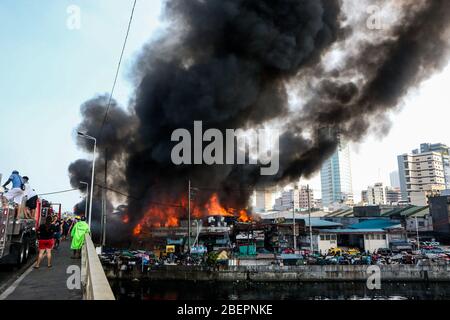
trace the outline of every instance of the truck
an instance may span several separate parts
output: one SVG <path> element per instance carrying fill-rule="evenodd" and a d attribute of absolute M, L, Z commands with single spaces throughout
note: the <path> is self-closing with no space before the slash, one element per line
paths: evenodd
<path fill-rule="evenodd" d="M 20 266 L 27 261 L 31 253 L 37 251 L 37 245 L 36 224 L 35 220 L 21 218 L 21 211 L 14 207 L 15 206 L 8 205 L 8 207 L 2 207 L 0 217 L 0 264 L 4 264 L 16 266 Z"/>

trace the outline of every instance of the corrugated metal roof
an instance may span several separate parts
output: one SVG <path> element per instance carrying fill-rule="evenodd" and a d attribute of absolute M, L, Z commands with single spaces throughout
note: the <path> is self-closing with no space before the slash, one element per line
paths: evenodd
<path fill-rule="evenodd" d="M 429 206 L 425 206 L 427 207 L 423 207 L 419 210 L 408 216 L 409 218 L 414 217 L 423 217 L 430 214 Z"/>
<path fill-rule="evenodd" d="M 401 215 L 408 217 L 415 214 L 428 208 L 428 206 L 424 207 L 412 207 L 402 212 L 401 211 Z"/>
<path fill-rule="evenodd" d="M 282 218 L 286 220 L 292 220 L 293 218 L 293 213 L 291 212 L 285 211 L 281 211 L 279 212 L 262 215 L 261 216 L 262 219 L 267 220 L 279 219 Z M 338 227 L 343 225 L 340 223 L 324 220 L 318 217 L 311 217 L 311 223 L 312 227 Z M 295 215 L 295 219 L 298 220 L 304 220 L 306 226 L 309 226 L 309 217 L 308 215 L 296 213 Z"/>
<path fill-rule="evenodd" d="M 345 229 L 324 229 L 320 231 L 326 233 L 346 234 L 358 234 L 377 233 L 386 233 L 386 230 L 380 229 L 352 229 L 349 228 Z"/>
<path fill-rule="evenodd" d="M 400 228 L 401 226 L 399 221 L 384 219 L 369 219 L 356 224 L 354 224 L 349 226 L 350 229 L 385 229 L 399 226 Z"/>

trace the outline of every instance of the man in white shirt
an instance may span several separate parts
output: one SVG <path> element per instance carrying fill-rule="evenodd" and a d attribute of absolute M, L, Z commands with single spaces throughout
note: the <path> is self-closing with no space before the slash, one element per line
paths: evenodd
<path fill-rule="evenodd" d="M 37 205 L 38 196 L 35 190 L 30 186 L 29 182 L 29 178 L 25 175 L 23 178 L 25 184 L 25 188 L 24 193 L 26 197 L 26 206 L 25 215 L 27 219 L 35 219 L 35 213 Z"/>

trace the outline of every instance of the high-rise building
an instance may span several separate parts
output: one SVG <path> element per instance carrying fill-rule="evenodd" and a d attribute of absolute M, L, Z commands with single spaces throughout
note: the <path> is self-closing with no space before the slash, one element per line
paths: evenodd
<path fill-rule="evenodd" d="M 412 204 L 418 204 L 423 205 L 426 201 L 426 196 L 437 192 L 446 189 L 445 168 L 447 165 L 444 160 L 444 156 L 441 152 L 435 151 L 431 151 L 419 152 L 419 150 L 413 150 L 412 153 L 400 155 L 398 157 L 398 162 L 401 192 L 402 196 L 402 200 L 407 201 Z"/>
<path fill-rule="evenodd" d="M 282 192 L 281 197 L 281 202 L 283 210 L 290 210 L 294 209 L 295 211 L 299 211 L 300 207 L 299 204 L 299 190 L 296 186 L 296 188 L 285 191 Z"/>
<path fill-rule="evenodd" d="M 391 205 L 397 204 L 402 200 L 400 188 L 390 187 L 386 187 L 386 204 Z"/>
<path fill-rule="evenodd" d="M 382 205 L 387 203 L 386 200 L 386 189 L 383 185 L 383 183 L 377 183 L 372 186 L 369 186 L 367 190 L 367 203 L 370 205 Z"/>
<path fill-rule="evenodd" d="M 264 212 L 272 210 L 274 202 L 274 191 L 276 191 L 272 188 L 267 188 L 260 190 L 256 190 L 256 202 L 255 211 L 258 212 Z"/>
<path fill-rule="evenodd" d="M 450 150 L 448 146 L 444 144 L 440 143 L 433 144 L 427 143 L 422 143 L 420 146 L 420 151 L 421 153 L 432 152 L 437 152 L 441 154 L 444 171 L 444 175 L 446 187 L 446 189 L 450 189 Z"/>
<path fill-rule="evenodd" d="M 305 210 L 308 209 L 308 196 L 309 198 L 309 204 L 310 208 L 315 207 L 314 194 L 313 190 L 309 187 L 309 192 L 307 186 L 301 185 L 300 184 L 299 191 L 299 206 L 301 210 Z"/>
<path fill-rule="evenodd" d="M 368 194 L 367 196 L 368 191 L 366 190 L 362 190 L 361 193 L 361 201 L 363 204 L 367 204 L 368 202 Z"/>
<path fill-rule="evenodd" d="M 338 204 L 353 204 L 353 196 L 352 181 L 350 159 L 350 149 L 347 143 L 340 140 L 337 149 L 332 156 L 323 163 L 321 170 L 321 182 L 322 204 L 323 206 L 328 208 Z"/>
<path fill-rule="evenodd" d="M 397 170 L 390 172 L 390 185 L 394 188 L 400 188 L 400 183 L 399 172 Z"/>

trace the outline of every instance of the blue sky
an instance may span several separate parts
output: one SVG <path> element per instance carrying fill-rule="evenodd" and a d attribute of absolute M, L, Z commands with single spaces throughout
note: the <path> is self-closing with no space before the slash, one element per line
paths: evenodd
<path fill-rule="evenodd" d="M 30 183 L 39 193 L 70 189 L 67 168 L 72 161 L 80 157 L 91 157 L 78 151 L 75 145 L 74 127 L 80 122 L 79 106 L 86 100 L 97 94 L 108 93 L 111 88 L 133 2 L 132 0 L 1 0 L 0 5 L 0 37 L 2 44 L 0 55 L 0 130 L 1 142 L 0 172 L 5 178 L 14 168 L 30 177 Z M 115 97 L 125 106 L 132 89 L 127 77 L 139 48 L 151 38 L 157 26 L 162 4 L 157 0 L 138 0 L 135 15 L 116 91 Z M 65 209 L 70 210 L 80 198 L 78 191 L 67 194 L 47 197 L 50 201 L 63 202 Z M 71 30 L 66 26 L 70 15 L 66 9 L 72 5 L 78 6 L 80 10 L 80 29 Z"/>

